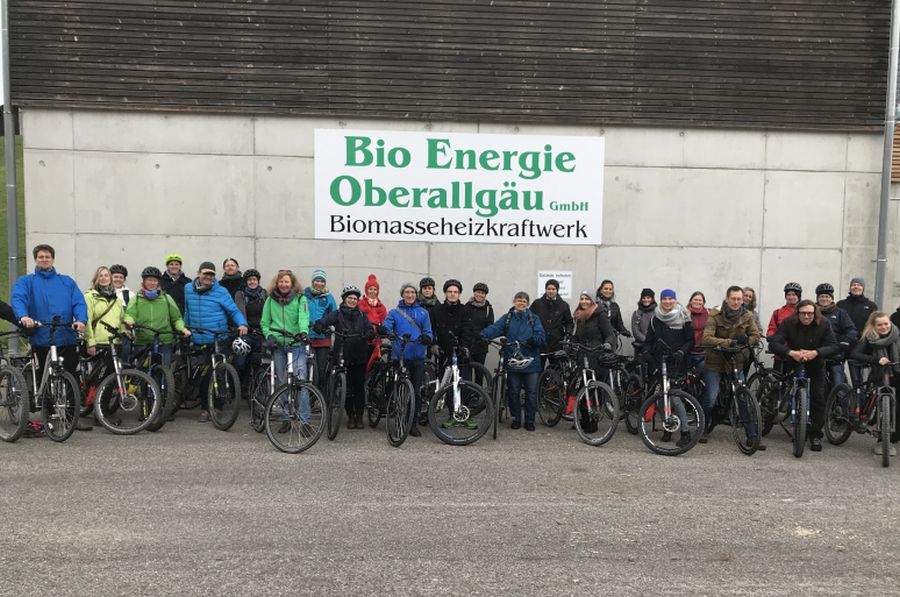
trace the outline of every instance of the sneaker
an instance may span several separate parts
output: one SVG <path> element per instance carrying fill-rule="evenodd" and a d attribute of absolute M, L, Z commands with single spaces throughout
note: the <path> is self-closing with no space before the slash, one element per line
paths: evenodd
<path fill-rule="evenodd" d="M 873 453 L 876 455 L 883 455 L 883 448 L 881 442 L 876 442 L 876 443 L 873 447 Z"/>
<path fill-rule="evenodd" d="M 81 431 L 90 431 L 94 428 L 89 419 L 79 417 L 76 421 L 75 426 L 76 430 Z"/>
<path fill-rule="evenodd" d="M 517 420 L 514 420 L 511 424 L 511 429 L 516 430 L 521 428 L 521 422 Z"/>
<path fill-rule="evenodd" d="M 459 426 L 458 422 L 453 418 L 451 418 L 453 417 L 449 418 L 442 424 L 442 428 L 447 429 L 453 428 Z"/>
<path fill-rule="evenodd" d="M 409 436 L 416 437 L 421 437 L 422 434 L 420 430 L 418 425 L 414 425 L 410 428 L 409 432 Z"/>
<path fill-rule="evenodd" d="M 39 438 L 44 437 L 45 434 L 43 425 L 39 422 L 35 421 L 30 421 L 27 425 L 23 433 L 22 437 L 27 438 Z"/>
<path fill-rule="evenodd" d="M 478 426 L 476 421 L 470 418 L 465 422 L 465 426 L 470 430 L 475 430 L 479 427 Z M 527 424 L 526 427 L 527 429 Z"/>
<path fill-rule="evenodd" d="M 210 421 L 210 416 L 208 411 L 205 410 L 200 412 L 199 416 L 198 421 L 202 423 L 205 423 Z"/>
<path fill-rule="evenodd" d="M 533 422 L 526 422 L 524 425 L 525 430 L 528 431 L 535 431 L 535 426 Z"/>
<path fill-rule="evenodd" d="M 672 433 L 668 431 L 664 431 L 661 438 L 661 441 L 665 443 L 670 442 L 671 442 L 672 438 Z"/>
<path fill-rule="evenodd" d="M 283 421 L 277 431 L 277 433 L 281 434 L 285 433 L 291 429 L 291 422 L 287 420 Z"/>
<path fill-rule="evenodd" d="M 681 432 L 679 440 L 676 443 L 676 447 L 684 447 L 688 445 L 692 442 L 692 436 L 690 432 Z"/>
<path fill-rule="evenodd" d="M 810 438 L 810 450 L 816 452 L 822 451 L 822 443 L 820 438 L 814 438 Z"/>
<path fill-rule="evenodd" d="M 707 433 L 703 433 L 698 443 L 703 444 L 704 444 L 708 443 L 709 439 L 709 434 Z"/>
<path fill-rule="evenodd" d="M 762 443 L 762 441 L 760 441 L 760 442 L 757 449 L 759 451 L 765 451 L 767 448 L 766 444 Z"/>

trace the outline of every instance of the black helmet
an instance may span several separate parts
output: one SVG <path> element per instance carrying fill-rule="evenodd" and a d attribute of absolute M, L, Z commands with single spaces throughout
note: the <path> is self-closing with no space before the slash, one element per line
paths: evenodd
<path fill-rule="evenodd" d="M 141 274 L 141 278 L 144 279 L 151 277 L 158 279 L 162 278 L 162 273 L 157 267 L 153 266 L 148 266 L 142 270 Z"/>
<path fill-rule="evenodd" d="M 249 268 L 243 272 L 243 279 L 246 280 L 251 277 L 255 277 L 259 280 L 261 280 L 261 274 L 257 269 Z"/>
<path fill-rule="evenodd" d="M 817 298 L 820 295 L 825 294 L 830 295 L 833 299 L 834 295 L 834 288 L 831 284 L 827 283 L 821 283 L 816 287 L 815 292 Z"/>
<path fill-rule="evenodd" d="M 450 286 L 456 286 L 459 290 L 460 294 L 463 289 L 461 282 L 455 279 L 448 279 L 443 285 L 443 291 L 446 292 Z"/>
<path fill-rule="evenodd" d="M 109 269 L 111 274 L 120 274 L 127 278 L 128 274 L 128 270 L 123 265 L 119 264 L 113 264 Z"/>
<path fill-rule="evenodd" d="M 474 291 L 481 291 L 488 295 L 489 292 L 488 285 L 482 282 L 479 282 L 474 285 L 473 290 Z"/>
<path fill-rule="evenodd" d="M 419 283 L 419 288 L 421 289 L 429 286 L 434 287 L 436 284 L 434 279 L 426 276 L 421 279 Z"/>
<path fill-rule="evenodd" d="M 786 294 L 789 292 L 795 292 L 799 298 L 802 293 L 802 288 L 800 284 L 796 282 L 788 282 L 784 287 L 784 293 Z"/>

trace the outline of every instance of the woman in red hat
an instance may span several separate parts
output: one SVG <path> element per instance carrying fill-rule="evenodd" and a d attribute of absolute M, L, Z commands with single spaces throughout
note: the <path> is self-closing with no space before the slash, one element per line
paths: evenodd
<path fill-rule="evenodd" d="M 374 274 L 370 274 L 364 287 L 365 294 L 365 298 L 359 302 L 359 310 L 363 312 L 376 330 L 385 320 L 387 316 L 387 309 L 379 299 L 380 285 Z M 370 342 L 368 365 L 366 371 L 370 370 L 374 361 L 381 357 L 380 348 L 380 340 L 377 337 Z"/>

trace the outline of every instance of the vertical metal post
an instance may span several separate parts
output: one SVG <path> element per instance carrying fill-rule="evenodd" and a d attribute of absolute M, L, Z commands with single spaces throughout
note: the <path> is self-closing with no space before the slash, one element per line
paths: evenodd
<path fill-rule="evenodd" d="M 883 157 L 877 244 L 875 291 L 873 298 L 882 309 L 886 308 L 885 283 L 887 255 L 888 225 L 890 198 L 893 143 L 896 124 L 896 113 L 898 54 L 900 46 L 900 14 L 898 14 L 898 0 L 892 0 L 890 51 L 887 84 L 887 95 L 885 113 Z"/>
<path fill-rule="evenodd" d="M 0 44 L 2 51 L 0 58 L 0 78 L 2 78 L 2 93 L 5 151 L 6 180 L 5 185 L 7 204 L 8 252 L 8 269 L 10 287 L 18 276 L 18 228 L 16 152 L 15 137 L 16 126 L 11 100 L 9 55 L 10 57 L 8 6 L 8 0 L 0 0 Z M 9 348 L 12 353 L 17 352 L 18 342 L 13 335 L 9 340 Z M 3 297 L 4 301 L 9 297 Z"/>

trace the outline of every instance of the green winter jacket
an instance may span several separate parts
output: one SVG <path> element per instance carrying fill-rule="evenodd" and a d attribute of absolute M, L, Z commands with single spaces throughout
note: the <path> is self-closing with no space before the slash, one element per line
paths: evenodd
<path fill-rule="evenodd" d="M 284 329 L 293 334 L 309 333 L 309 315 L 306 297 L 299 292 L 287 305 L 283 305 L 270 295 L 266 300 L 262 311 L 261 326 L 265 338 L 274 337 L 279 345 L 285 346 L 290 344 L 293 340 L 271 330 Z"/>
<path fill-rule="evenodd" d="M 131 299 L 125 312 L 125 321 L 131 323 L 149 327 L 158 330 L 175 331 L 181 333 L 186 328 L 177 305 L 172 297 L 165 292 L 161 292 L 157 298 L 151 300 L 143 296 L 143 292 L 138 291 Z M 153 343 L 153 333 L 147 330 L 135 329 L 134 344 L 138 346 L 147 346 Z M 160 344 L 172 344 L 174 340 L 173 333 L 165 333 L 160 335 Z"/>
<path fill-rule="evenodd" d="M 85 328 L 84 335 L 88 347 L 93 347 L 97 345 L 109 345 L 111 338 L 111 334 L 99 321 L 104 322 L 122 332 L 122 324 L 124 312 L 124 307 L 115 294 L 110 298 L 103 297 L 96 289 L 91 289 L 84 294 L 88 315 L 88 322 Z"/>

